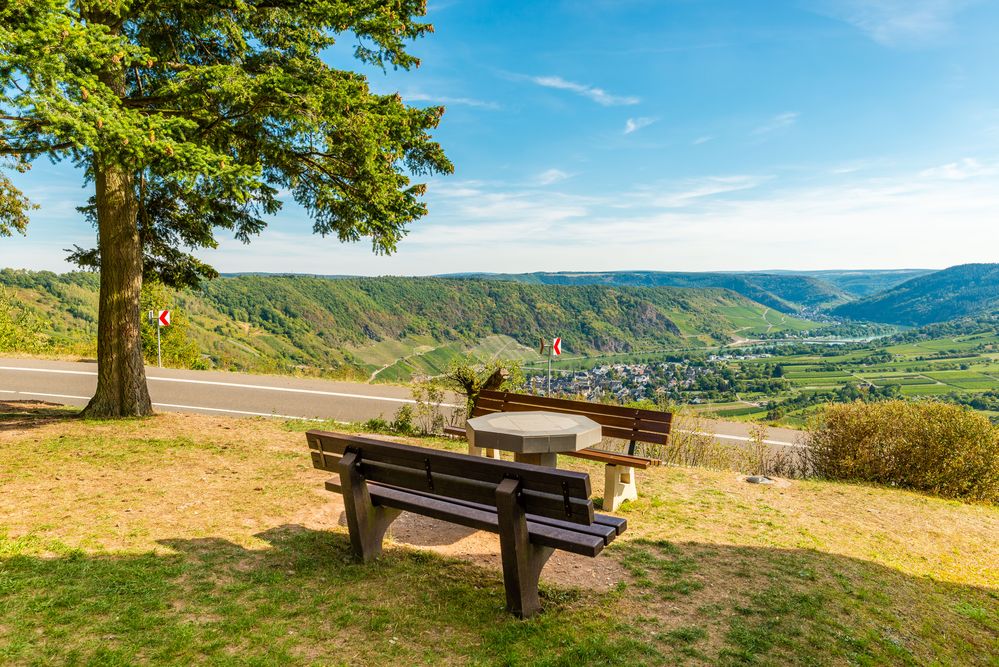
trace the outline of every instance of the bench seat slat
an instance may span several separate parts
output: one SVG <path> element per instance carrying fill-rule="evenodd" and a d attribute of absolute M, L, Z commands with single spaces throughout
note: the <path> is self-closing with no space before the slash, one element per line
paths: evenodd
<path fill-rule="evenodd" d="M 499 530 L 496 510 L 488 511 L 452 502 L 446 499 L 432 497 L 378 484 L 369 484 L 369 493 L 374 504 L 404 510 L 477 529 L 495 533 Z M 527 522 L 528 531 L 531 543 L 541 546 L 546 546 L 586 556 L 597 556 L 606 545 L 603 537 L 535 522 L 529 515 Z"/>
<path fill-rule="evenodd" d="M 498 461 L 482 458 L 471 458 L 466 455 L 335 433 L 315 430 L 306 433 L 310 449 L 328 454 L 342 455 L 352 442 L 357 444 L 379 461 L 407 467 L 423 468 L 428 457 L 435 472 L 497 484 L 507 477 L 514 476 L 521 480 L 524 489 L 562 496 L 565 489 L 572 498 L 587 499 L 590 494 L 590 480 L 587 474 L 573 471 L 561 470 L 517 462 Z"/>
<path fill-rule="evenodd" d="M 594 523 L 589 526 L 584 526 L 549 518 L 532 515 L 527 516 L 529 524 L 547 525 L 566 530 L 588 534 L 602 539 L 605 545 L 609 545 L 617 536 L 625 532 L 627 525 L 626 519 L 609 515 L 594 514 Z M 487 512 L 495 513 L 495 507 L 466 501 L 454 500 L 446 500 L 450 502 Z M 325 482 L 325 488 L 329 491 L 342 494 L 342 490 L 338 477 L 333 477 Z M 432 495 L 415 491 L 407 491 L 413 495 L 432 497 Z M 383 486 L 372 482 L 369 486 L 369 494 L 373 488 Z M 482 529 L 495 533 L 495 528 L 487 527 Z"/>
<path fill-rule="evenodd" d="M 602 538 L 605 544 L 610 544 L 623 530 L 626 526 L 626 520 L 595 513 L 593 522 L 588 525 L 578 524 L 543 516 L 528 513 L 528 520 L 533 522 L 597 536 Z M 463 500 L 449 499 L 453 502 L 480 509 L 491 511 L 495 511 L 495 506 Z M 419 495 L 433 496 L 435 494 L 418 491 L 410 491 Z"/>
<path fill-rule="evenodd" d="M 495 502 L 495 484 L 439 473 L 434 470 L 431 462 L 431 477 L 433 488 L 429 487 L 426 470 L 409 468 L 379 461 L 367 461 L 362 458 L 359 472 L 368 481 L 425 493 L 479 503 L 489 504 Z M 525 489 L 522 493 L 522 502 L 527 513 L 585 525 L 592 523 L 593 515 L 593 505 L 590 499 L 569 498 L 571 514 L 567 515 L 564 496 Z M 320 455 L 317 451 L 312 453 L 314 467 L 338 473 L 337 465 L 340 457 L 333 454 Z"/>
<path fill-rule="evenodd" d="M 572 452 L 561 452 L 561 454 L 609 464 L 644 469 L 657 464 L 658 462 L 652 459 L 596 449 L 592 448 L 589 448 Z"/>

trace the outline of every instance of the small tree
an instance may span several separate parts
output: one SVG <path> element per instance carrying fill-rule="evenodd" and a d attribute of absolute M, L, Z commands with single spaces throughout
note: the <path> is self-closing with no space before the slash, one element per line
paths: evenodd
<path fill-rule="evenodd" d="M 466 415 L 470 415 L 481 392 L 486 389 L 499 390 L 510 390 L 518 388 L 524 384 L 524 375 L 518 362 L 506 360 L 494 360 L 484 363 L 468 357 L 454 359 L 440 378 L 446 387 L 463 394 L 467 397 Z"/>
<path fill-rule="evenodd" d="M 0 3 L 0 236 L 25 231 L 32 204 L 2 170 L 27 171 L 38 157 L 72 161 L 95 187 L 85 214 L 97 229 L 97 248 L 77 248 L 71 259 L 101 273 L 98 327 L 98 386 L 84 414 L 101 418 L 148 414 L 152 411 L 143 368 L 139 304 L 143 276 L 155 276 L 169 286 L 193 285 L 217 273 L 187 250 L 216 247 L 215 229 L 225 230 L 247 243 L 289 197 L 312 215 L 314 232 L 351 242 L 370 237 L 375 252 L 392 253 L 409 223 L 426 214 L 423 184 L 412 184 L 409 176 L 454 170 L 429 132 L 439 124 L 443 107 L 409 108 L 398 95 L 372 95 L 362 75 L 329 67 L 319 56 L 343 35 L 359 40 L 354 55 L 363 63 L 407 69 L 419 64 L 406 50 L 406 43 L 433 30 L 416 19 L 425 14 L 425 0 L 223 0 L 214 3 L 179 0 L 16 0 Z"/>
<path fill-rule="evenodd" d="M 49 341 L 48 336 L 42 332 L 43 324 L 41 319 L 17 300 L 12 298 L 5 287 L 0 286 L 0 352 L 11 352 L 34 353 L 43 351 L 48 345 Z"/>

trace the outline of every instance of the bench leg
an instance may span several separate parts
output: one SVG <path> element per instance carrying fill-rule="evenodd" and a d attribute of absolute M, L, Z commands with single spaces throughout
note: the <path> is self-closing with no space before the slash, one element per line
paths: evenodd
<path fill-rule="evenodd" d="M 521 618 L 529 618 L 541 610 L 538 586 L 541 571 L 554 549 L 530 544 L 525 512 L 517 497 L 519 481 L 514 479 L 506 479 L 497 487 L 496 494 L 500 542 L 507 604 L 506 610 Z"/>
<path fill-rule="evenodd" d="M 357 468 L 358 459 L 355 453 L 347 452 L 342 456 L 338 466 L 351 544 L 354 557 L 361 562 L 370 562 L 381 555 L 384 536 L 389 526 L 401 514 L 400 510 L 375 506 L 371 501 L 367 485 Z"/>
<path fill-rule="evenodd" d="M 605 470 L 605 487 L 603 505 L 605 511 L 616 511 L 625 500 L 636 500 L 638 497 L 635 473 L 635 468 L 631 467 L 615 465 L 606 465 Z"/>
<path fill-rule="evenodd" d="M 469 442 L 468 449 L 469 456 L 485 456 L 486 458 L 499 459 L 501 458 L 500 454 L 500 450 L 496 449 L 476 447 Z"/>

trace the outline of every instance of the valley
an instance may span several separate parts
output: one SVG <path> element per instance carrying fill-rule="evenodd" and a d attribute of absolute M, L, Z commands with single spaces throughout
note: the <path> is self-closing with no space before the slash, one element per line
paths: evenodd
<path fill-rule="evenodd" d="M 144 297 L 144 308 L 168 308 L 174 312 L 174 325 L 162 331 L 167 366 L 335 378 L 366 382 L 405 384 L 419 378 L 439 376 L 457 360 L 478 363 L 501 359 L 520 364 L 538 392 L 545 383 L 548 362 L 537 350 L 541 336 L 561 336 L 565 353 L 555 363 L 554 389 L 598 401 L 677 403 L 711 417 L 801 425 L 826 401 L 934 398 L 969 406 L 999 419 L 999 325 L 993 317 L 998 289 L 994 265 L 967 265 L 939 271 L 851 271 L 810 273 L 690 274 L 653 272 L 555 273 L 404 278 L 371 278 L 252 274 L 225 276 L 192 290 L 174 291 L 152 284 Z M 0 288 L 8 306 L 0 314 L 0 351 L 87 359 L 95 354 L 97 275 L 77 272 L 64 274 L 1 270 Z M 23 334 L 3 339 L 4 311 L 9 331 Z M 146 340 L 155 345 L 155 331 L 146 323 Z"/>

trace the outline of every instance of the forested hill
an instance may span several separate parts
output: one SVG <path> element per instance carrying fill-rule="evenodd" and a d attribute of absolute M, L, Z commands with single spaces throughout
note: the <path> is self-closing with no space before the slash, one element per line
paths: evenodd
<path fill-rule="evenodd" d="M 164 298 L 199 349 L 214 366 L 250 370 L 281 370 L 294 365 L 327 371 L 340 369 L 385 379 L 404 379 L 413 374 L 439 370 L 455 355 L 468 352 L 481 356 L 531 357 L 540 336 L 562 336 L 569 354 L 630 352 L 668 347 L 695 347 L 766 332 L 805 328 L 811 324 L 781 315 L 728 290 L 548 285 L 462 279 L 426 278 L 341 278 L 245 275 L 218 279 L 193 292 L 167 293 Z M 83 273 L 58 274 L 2 270 L 0 283 L 16 301 L 46 322 L 45 329 L 53 343 L 83 346 L 93 340 L 96 318 L 97 276 Z"/>
<path fill-rule="evenodd" d="M 787 313 L 828 308 L 845 302 L 853 297 L 832 283 L 815 276 L 779 272 L 766 273 L 625 271 L 608 272 L 542 272 L 523 274 L 474 274 L 468 277 L 539 284 L 574 285 L 602 285 L 625 286 L 714 288 L 728 289 L 756 302 Z"/>
<path fill-rule="evenodd" d="M 976 317 L 999 312 L 999 264 L 967 264 L 953 267 L 909 280 L 895 287 L 870 297 L 840 306 L 831 312 L 835 315 L 854 319 L 915 326 L 946 321 L 963 317 Z"/>
<path fill-rule="evenodd" d="M 841 290 L 855 297 L 866 297 L 884 291 L 911 279 L 932 273 L 934 270 L 918 269 L 890 269 L 886 270 L 826 270 L 787 272 L 805 276 L 810 276 L 832 284 Z"/>

